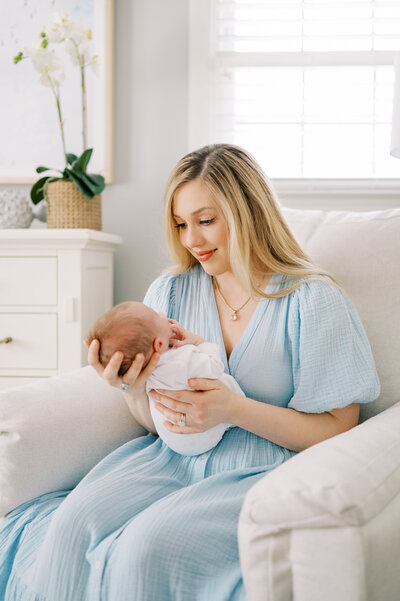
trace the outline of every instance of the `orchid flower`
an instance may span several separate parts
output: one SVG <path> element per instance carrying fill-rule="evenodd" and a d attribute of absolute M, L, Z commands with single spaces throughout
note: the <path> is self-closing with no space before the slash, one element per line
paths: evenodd
<path fill-rule="evenodd" d="M 73 181 L 82 192 L 89 198 L 101 192 L 105 185 L 103 175 L 87 174 L 86 170 L 93 150 L 87 148 L 86 88 L 85 81 L 85 69 L 90 66 L 93 70 L 97 68 L 97 56 L 93 54 L 91 46 L 91 30 L 82 23 L 72 21 L 66 13 L 54 13 L 49 23 L 45 26 L 36 43 L 32 46 L 26 48 L 15 56 L 14 63 L 18 63 L 28 57 L 39 74 L 39 79 L 42 84 L 51 88 L 56 101 L 65 161 L 65 166 L 62 172 L 62 179 Z M 83 153 L 80 157 L 66 152 L 65 141 L 60 99 L 60 86 L 65 77 L 62 61 L 55 53 L 54 45 L 60 45 L 69 55 L 73 65 L 79 66 L 81 74 L 82 122 Z M 31 189 L 31 198 L 35 204 L 45 197 L 45 188 L 49 180 L 60 179 L 53 176 L 46 176 L 37 181 Z M 36 171 L 40 173 L 53 170 L 47 167 L 39 166 Z"/>

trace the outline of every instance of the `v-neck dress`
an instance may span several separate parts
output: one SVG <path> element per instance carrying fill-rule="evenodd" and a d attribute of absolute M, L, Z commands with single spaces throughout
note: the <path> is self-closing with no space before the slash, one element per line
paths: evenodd
<path fill-rule="evenodd" d="M 246 597 L 241 575 L 237 536 L 238 517 L 245 495 L 253 484 L 296 453 L 234 426 L 227 431 L 217 446 L 201 456 L 183 456 L 175 453 L 152 434 L 130 441 L 106 457 L 89 472 L 73 491 L 56 491 L 24 504 L 12 511 L 0 526 L 0 599 L 7 601 L 210 601 L 244 601 Z M 343 292 L 326 281 L 311 280 L 284 297 L 260 301 L 246 329 L 227 360 L 210 277 L 198 266 L 180 276 L 162 275 L 150 287 L 143 302 L 180 322 L 186 328 L 219 345 L 226 372 L 234 377 L 246 395 L 258 401 L 307 412 L 318 413 L 352 404 L 373 401 L 379 395 L 379 383 L 369 344 L 356 310 Z M 285 276 L 274 273 L 265 291 L 271 292 L 287 284 Z"/>

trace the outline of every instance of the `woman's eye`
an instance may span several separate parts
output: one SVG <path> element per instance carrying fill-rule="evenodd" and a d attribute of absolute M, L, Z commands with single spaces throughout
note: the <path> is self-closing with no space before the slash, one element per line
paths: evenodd
<path fill-rule="evenodd" d="M 207 226 L 211 224 L 215 221 L 215 218 L 211 218 L 211 219 L 204 220 L 200 220 L 199 224 Z M 178 229 L 182 229 L 186 228 L 186 223 L 176 223 L 175 226 Z"/>

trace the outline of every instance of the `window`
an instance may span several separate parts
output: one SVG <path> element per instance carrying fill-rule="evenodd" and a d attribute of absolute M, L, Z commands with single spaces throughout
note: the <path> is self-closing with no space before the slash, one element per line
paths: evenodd
<path fill-rule="evenodd" d="M 389 155 L 394 76 L 393 63 L 396 52 L 400 50 L 400 1 L 326 0 L 193 0 L 191 10 L 190 144 L 192 148 L 209 142 L 227 142 L 241 145 L 253 153 L 270 177 L 290 179 L 386 179 L 400 177 L 400 162 Z"/>

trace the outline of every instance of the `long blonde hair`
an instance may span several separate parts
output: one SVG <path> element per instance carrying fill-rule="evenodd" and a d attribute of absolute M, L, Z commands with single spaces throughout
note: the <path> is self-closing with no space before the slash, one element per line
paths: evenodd
<path fill-rule="evenodd" d="M 184 273 L 199 262 L 181 243 L 173 216 L 173 203 L 176 192 L 184 184 L 194 180 L 200 180 L 205 184 L 223 215 L 227 223 L 229 232 L 228 249 L 232 272 L 241 285 L 250 295 L 263 298 L 284 296 L 290 293 L 305 280 L 330 278 L 336 286 L 336 280 L 324 270 L 315 266 L 296 241 L 278 207 L 278 202 L 270 182 L 254 158 L 243 149 L 237 146 L 225 144 L 216 144 L 203 147 L 184 156 L 173 170 L 167 183 L 165 195 L 165 215 L 166 235 L 168 247 L 175 264 L 171 271 L 176 274 Z M 260 288 L 260 274 L 264 274 L 275 273 L 293 276 L 287 280 L 288 285 L 275 293 L 265 294 Z"/>

